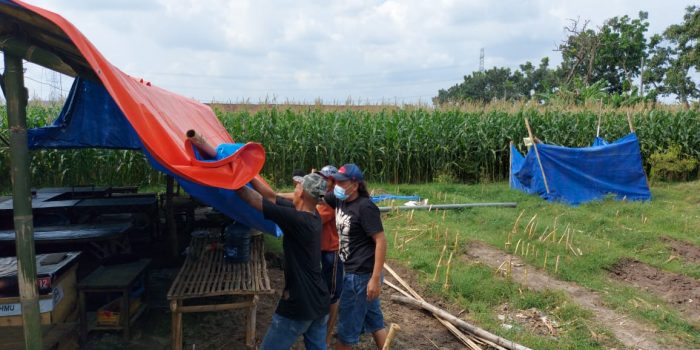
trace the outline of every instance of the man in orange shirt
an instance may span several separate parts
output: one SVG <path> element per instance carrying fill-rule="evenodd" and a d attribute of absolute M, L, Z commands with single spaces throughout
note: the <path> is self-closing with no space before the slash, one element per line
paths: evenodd
<path fill-rule="evenodd" d="M 322 274 L 331 296 L 326 341 L 328 347 L 330 348 L 338 312 L 338 301 L 342 290 L 343 272 L 343 265 L 339 258 L 339 238 L 336 226 L 335 216 L 336 214 L 334 209 L 321 200 L 316 207 L 322 222 L 321 244 L 322 258 Z M 327 190 L 332 192 L 335 182 L 331 176 L 337 173 L 337 168 L 331 165 L 326 165 L 318 172 L 327 179 Z"/>

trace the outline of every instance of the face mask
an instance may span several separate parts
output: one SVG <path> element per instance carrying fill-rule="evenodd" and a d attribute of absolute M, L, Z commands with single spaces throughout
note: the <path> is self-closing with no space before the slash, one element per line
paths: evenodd
<path fill-rule="evenodd" d="M 349 196 L 345 193 L 345 189 L 337 185 L 335 185 L 334 190 L 333 192 L 336 198 L 342 201 L 346 200 L 348 197 Z"/>

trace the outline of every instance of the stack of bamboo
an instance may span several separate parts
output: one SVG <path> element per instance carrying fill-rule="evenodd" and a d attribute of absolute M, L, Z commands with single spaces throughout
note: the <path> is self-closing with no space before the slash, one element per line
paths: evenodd
<path fill-rule="evenodd" d="M 405 290 L 394 284 L 386 280 L 383 282 L 404 296 L 392 295 L 391 300 L 406 303 L 416 307 L 422 308 L 430 312 L 461 342 L 469 349 L 476 350 L 482 350 L 484 346 L 488 348 L 492 348 L 500 350 L 532 350 L 528 348 L 503 338 L 497 336 L 489 332 L 468 323 L 452 315 L 446 311 L 438 308 L 428 303 L 406 282 L 390 267 L 384 263 L 384 269 L 392 275 L 395 280 L 405 288 Z M 466 335 L 463 331 L 469 332 Z"/>

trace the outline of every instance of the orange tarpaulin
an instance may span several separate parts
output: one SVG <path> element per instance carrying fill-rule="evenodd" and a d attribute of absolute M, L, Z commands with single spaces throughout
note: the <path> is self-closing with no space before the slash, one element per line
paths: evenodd
<path fill-rule="evenodd" d="M 68 45 L 67 50 L 76 49 L 80 56 L 72 59 L 89 67 L 106 89 L 135 130 L 144 146 L 151 156 L 173 173 L 198 184 L 227 189 L 236 189 L 247 183 L 261 171 L 265 160 L 265 154 L 262 145 L 255 143 L 247 143 L 236 153 L 216 162 L 205 162 L 197 160 L 185 135 L 188 130 L 195 130 L 205 138 L 214 147 L 223 143 L 234 143 L 231 137 L 213 112 L 210 107 L 192 99 L 183 97 L 126 74 L 106 60 L 78 29 L 60 15 L 20 1 L 11 0 L 18 7 L 12 8 L 5 4 L 0 9 L 4 14 L 8 14 L 20 24 L 36 29 L 36 33 L 46 32 L 63 40 L 62 45 Z M 66 48 L 57 49 L 58 57 L 66 57 Z M 51 52 L 51 46 L 42 48 Z M 37 35 L 37 41 L 42 40 L 41 36 Z"/>

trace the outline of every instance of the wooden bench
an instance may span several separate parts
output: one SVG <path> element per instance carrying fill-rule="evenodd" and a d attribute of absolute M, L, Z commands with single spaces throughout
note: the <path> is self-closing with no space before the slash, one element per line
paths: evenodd
<path fill-rule="evenodd" d="M 264 255 L 264 246 L 262 234 L 258 234 L 251 237 L 250 252 L 250 260 L 246 263 L 229 263 L 224 260 L 223 249 L 216 238 L 206 237 L 192 237 L 189 252 L 184 264 L 175 279 L 167 295 L 172 313 L 172 348 L 176 350 L 182 350 L 182 314 L 190 312 L 208 312 L 248 308 L 245 344 L 250 348 L 255 347 L 255 329 L 258 294 L 271 294 L 275 291 L 271 288 Z M 231 303 L 219 303 L 211 297 L 236 296 L 244 300 Z M 184 305 L 185 300 L 197 299 L 201 301 L 196 305 Z"/>

